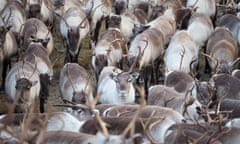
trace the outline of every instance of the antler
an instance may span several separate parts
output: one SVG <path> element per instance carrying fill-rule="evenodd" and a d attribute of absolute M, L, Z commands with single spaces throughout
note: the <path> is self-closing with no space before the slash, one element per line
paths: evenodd
<path fill-rule="evenodd" d="M 143 108 L 144 108 L 146 104 L 145 97 L 144 89 L 137 86 L 136 85 L 136 89 L 139 91 L 141 98 L 141 100 L 140 105 L 133 118 L 132 119 L 132 120 L 125 129 L 122 134 L 122 135 L 126 136 L 129 131 L 130 129 L 131 131 L 131 135 L 135 134 L 134 133 L 135 125 L 135 123 L 137 119 L 141 113 Z"/>
<path fill-rule="evenodd" d="M 73 91 L 74 92 L 76 92 L 76 90 L 73 83 L 72 79 L 70 75 L 69 68 L 69 64 L 67 64 L 67 69 L 66 67 L 67 71 L 67 74 L 68 78 L 70 81 Z"/>
<path fill-rule="evenodd" d="M 146 44 L 142 52 L 141 49 L 140 45 L 138 48 L 140 50 L 138 51 L 138 55 L 132 64 L 129 70 L 129 72 L 132 72 L 134 67 L 138 61 L 139 59 L 140 61 L 140 59 L 143 55 L 145 51 L 145 50 L 148 46 L 148 41 L 146 40 L 141 40 L 144 41 Z"/>
<path fill-rule="evenodd" d="M 37 68 L 36 60 L 36 56 L 37 55 L 33 54 L 34 58 L 35 66 L 34 64 L 34 69 L 32 70 L 34 70 L 30 77 L 28 78 L 31 79 L 34 74 L 35 73 Z"/>
<path fill-rule="evenodd" d="M 202 52 L 200 54 L 204 55 L 205 56 L 211 60 L 212 61 L 216 61 L 216 64 L 214 70 L 215 74 L 217 71 L 217 67 L 219 66 L 219 62 L 218 59 L 215 58 L 210 56 L 211 55 L 206 54 Z"/>
<path fill-rule="evenodd" d="M 181 57 L 179 68 L 180 71 L 182 68 L 183 59 L 185 54 L 185 47 L 183 45 L 182 53 L 180 53 Z"/>

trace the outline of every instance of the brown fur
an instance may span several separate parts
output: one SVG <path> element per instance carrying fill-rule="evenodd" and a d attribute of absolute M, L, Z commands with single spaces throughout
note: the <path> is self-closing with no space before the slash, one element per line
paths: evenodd
<path fill-rule="evenodd" d="M 26 49 L 31 41 L 32 37 L 34 39 L 42 39 L 44 40 L 49 39 L 49 42 L 48 42 L 46 47 L 45 47 L 48 53 L 49 56 L 53 50 L 54 46 L 53 38 L 51 33 L 48 29 L 46 25 L 40 20 L 35 18 L 30 18 L 25 22 L 24 27 L 22 31 L 23 41 L 24 45 L 24 49 Z"/>
<path fill-rule="evenodd" d="M 189 74 L 184 72 L 178 71 L 174 71 L 172 72 L 166 77 L 165 81 L 165 85 L 169 87 L 172 87 L 177 91 L 181 93 L 186 93 L 189 89 L 190 88 L 192 87 L 194 80 Z"/>
<path fill-rule="evenodd" d="M 218 60 L 219 64 L 216 70 L 214 69 L 215 67 L 216 61 L 215 61 L 208 59 L 208 61 L 212 70 L 212 71 L 219 72 L 224 72 L 227 67 L 231 68 L 231 64 L 228 63 L 233 63 L 234 61 L 238 56 L 238 51 L 237 44 L 233 37 L 233 36 L 228 30 L 224 28 L 219 27 L 215 29 L 215 30 L 210 37 L 207 44 L 206 53 L 208 54 L 215 59 Z M 221 68 L 221 66 L 224 66 L 224 64 L 226 68 Z"/>
<path fill-rule="evenodd" d="M 235 77 L 228 74 L 216 74 L 212 76 L 210 80 L 210 84 L 213 85 L 216 90 L 216 95 L 218 99 L 225 97 L 224 98 L 238 99 L 239 101 L 240 97 L 240 93 L 239 90 L 240 80 Z"/>

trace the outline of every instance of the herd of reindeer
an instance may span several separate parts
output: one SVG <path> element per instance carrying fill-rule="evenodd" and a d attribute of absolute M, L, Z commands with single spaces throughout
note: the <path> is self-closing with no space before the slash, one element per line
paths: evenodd
<path fill-rule="evenodd" d="M 0 59 L 1 77 L 0 90 L 9 98 L 8 112 L 0 116 L 0 143 L 7 144 L 129 144 L 184 144 L 188 143 L 197 144 L 239 144 L 240 140 L 240 47 L 240 2 L 233 0 L 0 0 Z M 61 52 L 56 50 L 64 51 L 64 62 L 59 73 L 58 90 L 63 104 L 48 105 L 49 87 L 54 76 L 54 63 L 51 59 L 54 51 Z M 89 59 L 85 59 L 91 66 L 88 70 L 77 61 L 83 48 L 91 49 L 91 55 Z M 52 112 L 48 110 L 49 106 L 63 107 L 63 111 Z M 56 49 L 56 40 L 60 39 L 61 45 Z M 83 41 L 88 41 L 84 48 Z"/>

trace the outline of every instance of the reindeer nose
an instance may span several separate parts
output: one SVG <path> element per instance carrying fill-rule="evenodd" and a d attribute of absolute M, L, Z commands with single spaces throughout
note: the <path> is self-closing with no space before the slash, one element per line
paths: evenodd
<path fill-rule="evenodd" d="M 128 93 L 126 90 L 120 90 L 119 93 L 120 97 L 126 97 Z"/>

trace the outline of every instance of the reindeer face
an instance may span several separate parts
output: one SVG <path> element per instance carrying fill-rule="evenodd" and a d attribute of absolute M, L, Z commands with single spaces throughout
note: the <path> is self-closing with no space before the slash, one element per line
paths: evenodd
<path fill-rule="evenodd" d="M 119 97 L 123 99 L 127 98 L 129 94 L 129 91 L 134 80 L 136 80 L 138 78 L 139 74 L 135 72 L 131 73 L 125 72 L 121 73 L 120 73 L 116 75 L 112 74 L 112 78 L 116 83 L 116 85 Z"/>
<path fill-rule="evenodd" d="M 120 28 L 121 21 L 121 17 L 118 15 L 111 15 L 108 22 L 108 26 L 114 28 Z"/>
<path fill-rule="evenodd" d="M 37 82 L 38 81 L 34 82 L 30 82 L 28 79 L 24 78 L 19 78 L 21 79 L 17 80 L 15 88 L 16 88 L 16 99 L 17 97 L 20 104 L 24 104 L 29 103 L 29 96 L 31 87 L 35 85 Z"/>
<path fill-rule="evenodd" d="M 71 28 L 68 30 L 68 44 L 70 53 L 74 54 L 73 55 L 77 54 L 77 51 L 75 50 L 78 50 L 78 41 L 80 36 L 78 30 L 75 30 Z"/>
<path fill-rule="evenodd" d="M 32 4 L 34 5 L 30 5 L 29 10 L 29 17 L 39 18 L 40 16 L 40 12 L 41 8 L 40 4 Z"/>
<path fill-rule="evenodd" d="M 84 91 L 80 91 L 78 92 L 73 92 L 72 102 L 80 104 L 85 104 L 86 102 L 86 96 L 88 96 Z"/>

